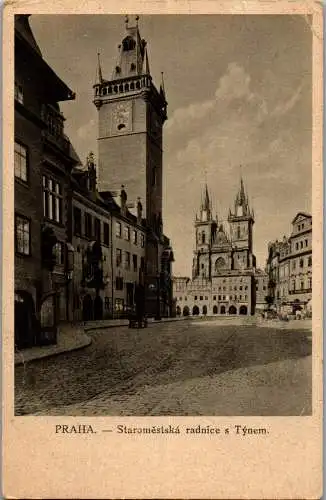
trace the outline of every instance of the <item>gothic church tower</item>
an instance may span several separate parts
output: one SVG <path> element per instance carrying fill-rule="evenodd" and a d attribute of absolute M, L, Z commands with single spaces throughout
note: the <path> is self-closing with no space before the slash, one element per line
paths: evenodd
<path fill-rule="evenodd" d="M 231 234 L 231 238 L 233 246 L 233 268 L 238 270 L 252 268 L 256 265 L 253 253 L 253 232 L 254 216 L 253 212 L 250 208 L 248 198 L 245 192 L 244 184 L 241 177 L 240 187 L 235 200 L 233 212 L 230 210 L 228 219 L 230 226 Z"/>

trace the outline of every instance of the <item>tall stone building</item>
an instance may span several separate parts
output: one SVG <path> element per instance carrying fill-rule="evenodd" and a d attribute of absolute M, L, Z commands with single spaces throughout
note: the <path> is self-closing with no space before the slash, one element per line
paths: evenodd
<path fill-rule="evenodd" d="M 15 345 L 19 348 L 54 341 L 57 321 L 69 319 L 67 296 L 69 277 L 70 248 L 67 233 L 69 213 L 68 192 L 69 178 L 72 168 L 80 162 L 64 130 L 64 119 L 59 107 L 59 102 L 74 99 L 74 93 L 56 74 L 44 59 L 30 27 L 28 15 L 15 15 L 15 120 L 14 161 L 15 189 Z"/>
<path fill-rule="evenodd" d="M 235 314 L 248 315 L 254 314 L 256 305 L 256 285 L 266 276 L 263 272 L 256 270 L 256 259 L 253 253 L 253 236 L 254 214 L 250 207 L 242 179 L 233 206 L 228 216 L 228 228 L 217 216 L 213 217 L 211 200 L 206 185 L 204 192 L 199 214 L 195 220 L 195 245 L 192 274 L 192 281 L 188 278 L 174 278 L 174 297 L 176 301 L 177 314 L 189 315 Z"/>
<path fill-rule="evenodd" d="M 130 26 L 127 16 L 125 23 L 125 33 L 119 46 L 118 61 L 113 70 L 111 79 L 105 79 L 99 61 L 97 81 L 94 87 L 94 103 L 98 110 L 98 175 L 99 191 L 118 190 L 122 184 L 126 187 L 129 203 L 136 205 L 140 198 L 146 223 L 146 238 L 145 247 L 146 251 L 144 280 L 146 284 L 147 311 L 158 316 L 166 312 L 162 292 L 171 285 L 164 270 L 173 260 L 173 254 L 168 240 L 163 233 L 162 198 L 163 154 L 162 150 L 163 125 L 167 118 L 167 104 L 163 81 L 158 90 L 154 84 L 150 73 L 146 42 L 140 35 L 137 15 L 135 25 Z"/>
<path fill-rule="evenodd" d="M 269 295 L 274 306 L 279 313 L 290 314 L 298 311 L 311 312 L 312 287 L 312 219 L 311 215 L 304 212 L 298 212 L 292 221 L 292 230 L 289 237 L 285 236 L 279 241 L 270 242 L 268 246 L 267 270 L 269 277 Z"/>

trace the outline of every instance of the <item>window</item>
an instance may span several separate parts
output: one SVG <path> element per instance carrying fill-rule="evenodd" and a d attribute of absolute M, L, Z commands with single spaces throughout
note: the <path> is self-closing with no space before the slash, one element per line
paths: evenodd
<path fill-rule="evenodd" d="M 197 300 L 197 295 L 195 295 L 194 298 L 194 300 Z"/>
<path fill-rule="evenodd" d="M 130 254 L 129 252 L 125 252 L 125 269 L 130 269 Z"/>
<path fill-rule="evenodd" d="M 101 242 L 101 221 L 97 218 L 95 218 L 94 221 L 94 236 L 96 241 Z"/>
<path fill-rule="evenodd" d="M 31 251 L 30 250 L 30 220 L 24 217 L 16 215 L 15 220 L 15 240 L 16 252 L 17 252 L 23 255 L 30 255 Z"/>
<path fill-rule="evenodd" d="M 105 297 L 105 308 L 106 310 L 110 310 L 110 299 L 109 297 Z"/>
<path fill-rule="evenodd" d="M 242 286 L 241 287 L 240 285 L 239 290 L 242 290 Z"/>
<path fill-rule="evenodd" d="M 15 177 L 27 182 L 27 148 L 19 143 L 15 142 L 14 151 L 14 171 Z"/>
<path fill-rule="evenodd" d="M 92 217 L 89 213 L 85 213 L 85 236 L 88 238 L 92 238 Z"/>
<path fill-rule="evenodd" d="M 204 264 L 202 263 L 201 265 L 201 269 L 204 269 Z"/>
<path fill-rule="evenodd" d="M 122 299 L 116 298 L 115 301 L 115 310 L 118 311 L 123 311 L 124 307 L 124 300 Z"/>
<path fill-rule="evenodd" d="M 205 234 L 206 233 L 202 232 L 202 244 L 206 243 L 205 242 Z"/>
<path fill-rule="evenodd" d="M 308 245 L 308 241 L 309 240 L 305 239 L 305 244 L 306 248 Z"/>
<path fill-rule="evenodd" d="M 303 241 L 301 241 L 300 243 L 300 247 L 302 250 L 303 246 Z"/>
<path fill-rule="evenodd" d="M 299 243 L 297 242 L 295 246 L 296 250 L 300 249 L 299 248 Z"/>
<path fill-rule="evenodd" d="M 74 217 L 74 234 L 77 235 L 81 235 L 82 232 L 81 227 L 81 218 L 82 214 L 80 209 L 76 207 L 75 206 L 73 211 Z"/>
<path fill-rule="evenodd" d="M 136 271 L 137 271 L 137 255 L 134 254 L 132 258 L 133 258 L 133 270 Z"/>
<path fill-rule="evenodd" d="M 63 265 L 64 263 L 64 252 L 65 246 L 63 242 L 57 242 L 55 245 L 54 249 L 56 261 L 56 265 Z"/>
<path fill-rule="evenodd" d="M 292 282 L 292 290 L 295 291 L 296 287 L 296 283 L 294 279 Z"/>
<path fill-rule="evenodd" d="M 120 224 L 120 222 L 116 222 L 116 237 L 119 237 L 120 238 L 122 234 L 121 222 Z"/>
<path fill-rule="evenodd" d="M 109 245 L 110 238 L 109 237 L 109 224 L 104 222 L 103 225 L 103 242 L 105 245 Z"/>
<path fill-rule="evenodd" d="M 308 258 L 308 266 L 311 267 L 312 265 L 312 258 L 310 255 Z"/>
<path fill-rule="evenodd" d="M 308 277 L 308 288 L 311 289 L 312 287 L 312 278 L 310 277 Z"/>
<path fill-rule="evenodd" d="M 133 244 L 137 245 L 138 238 L 138 234 L 136 230 L 133 230 Z"/>
<path fill-rule="evenodd" d="M 244 289 L 247 290 L 248 288 L 248 286 L 245 286 Z"/>
<path fill-rule="evenodd" d="M 292 263 L 292 269 L 295 269 L 296 267 L 296 263 L 295 259 Z"/>
<path fill-rule="evenodd" d="M 213 300 L 215 301 L 216 300 L 216 296 L 213 296 Z"/>
<path fill-rule="evenodd" d="M 122 251 L 121 249 L 117 249 L 116 252 L 116 266 L 119 267 L 121 266 L 122 256 Z"/>
<path fill-rule="evenodd" d="M 143 248 L 145 244 L 145 238 L 143 234 L 141 234 L 141 247 Z"/>
<path fill-rule="evenodd" d="M 203 300 L 203 296 L 200 296 L 200 300 Z"/>
<path fill-rule="evenodd" d="M 21 104 L 23 104 L 24 100 L 23 91 L 23 87 L 16 82 L 15 83 L 15 100 L 16 100 Z"/>
<path fill-rule="evenodd" d="M 303 259 L 300 259 L 299 266 L 300 264 L 300 268 L 303 268 L 304 267 L 304 263 Z"/>
<path fill-rule="evenodd" d="M 125 226 L 124 229 L 124 239 L 128 241 L 130 240 L 130 228 L 127 226 Z"/>
<path fill-rule="evenodd" d="M 224 301 L 226 297 L 224 296 L 226 295 L 223 295 L 223 299 Z"/>
<path fill-rule="evenodd" d="M 140 269 L 143 270 L 145 270 L 145 262 L 144 257 L 141 257 Z"/>
<path fill-rule="evenodd" d="M 121 290 L 119 291 L 123 290 L 123 278 L 121 277 L 116 277 L 116 290 Z"/>
<path fill-rule="evenodd" d="M 187 296 L 183 299 L 186 301 L 187 301 Z"/>
<path fill-rule="evenodd" d="M 43 203 L 44 217 L 56 222 L 61 223 L 62 221 L 62 200 L 63 202 L 62 189 L 61 184 L 55 180 L 44 175 L 43 178 Z"/>

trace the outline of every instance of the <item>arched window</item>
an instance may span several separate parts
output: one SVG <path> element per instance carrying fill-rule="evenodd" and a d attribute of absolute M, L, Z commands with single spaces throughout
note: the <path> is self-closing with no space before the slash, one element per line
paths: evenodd
<path fill-rule="evenodd" d="M 183 311 L 183 316 L 189 316 L 190 310 L 189 312 L 189 308 L 188 306 L 184 306 Z"/>
<path fill-rule="evenodd" d="M 203 307 L 203 315 L 207 315 L 207 307 L 205 304 Z"/>
<path fill-rule="evenodd" d="M 229 314 L 232 315 L 233 315 L 237 314 L 237 310 L 235 306 L 230 306 L 229 310 Z"/>
<path fill-rule="evenodd" d="M 193 316 L 199 315 L 199 310 L 198 306 L 195 305 L 193 308 L 192 315 L 193 313 Z"/>
<path fill-rule="evenodd" d="M 217 314 L 218 313 L 218 309 L 216 305 L 213 307 L 213 314 Z"/>
<path fill-rule="evenodd" d="M 205 236 L 206 238 L 205 232 L 202 232 L 202 244 L 206 243 L 205 242 Z"/>
<path fill-rule="evenodd" d="M 215 270 L 218 271 L 221 269 L 222 269 L 226 267 L 226 263 L 224 259 L 225 258 L 219 257 L 215 262 Z"/>
<path fill-rule="evenodd" d="M 225 314 L 226 313 L 226 309 L 224 305 L 222 306 L 221 307 L 220 312 L 221 314 Z"/>
<path fill-rule="evenodd" d="M 247 306 L 242 305 L 240 308 L 239 313 L 241 315 L 247 315 Z"/>
<path fill-rule="evenodd" d="M 125 51 L 129 51 L 135 49 L 136 43 L 134 39 L 130 36 L 127 36 L 122 43 L 124 52 Z"/>

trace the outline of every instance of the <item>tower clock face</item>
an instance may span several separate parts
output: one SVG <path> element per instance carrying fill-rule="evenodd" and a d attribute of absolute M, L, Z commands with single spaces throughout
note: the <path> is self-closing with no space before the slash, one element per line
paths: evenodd
<path fill-rule="evenodd" d="M 130 132 L 132 128 L 132 101 L 128 101 L 124 102 L 117 103 L 114 107 L 112 111 L 112 133 L 119 133 Z"/>

